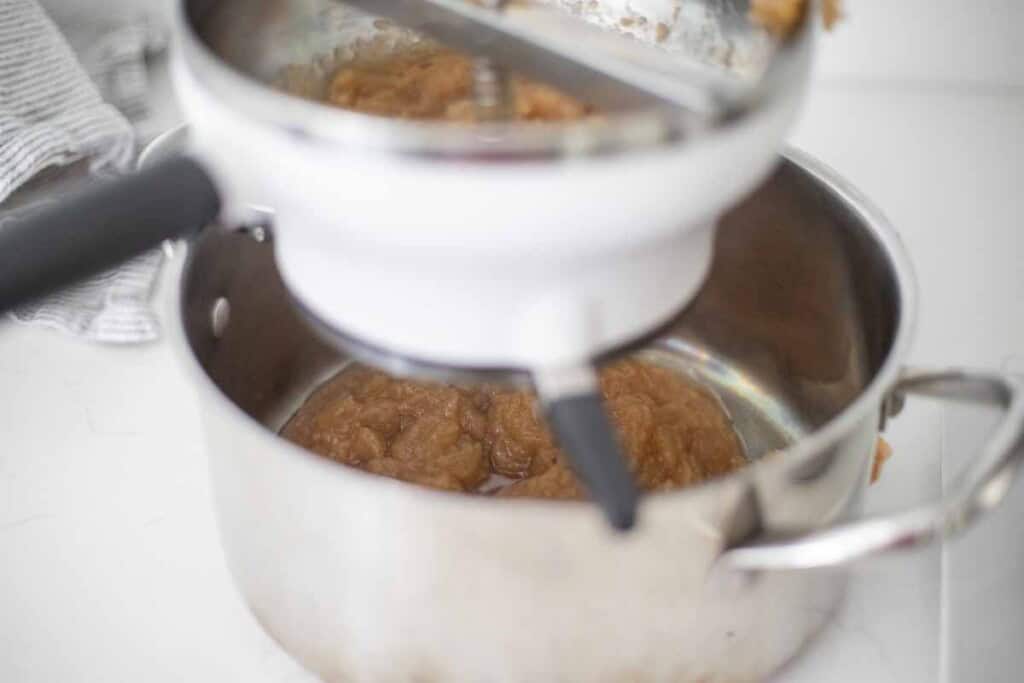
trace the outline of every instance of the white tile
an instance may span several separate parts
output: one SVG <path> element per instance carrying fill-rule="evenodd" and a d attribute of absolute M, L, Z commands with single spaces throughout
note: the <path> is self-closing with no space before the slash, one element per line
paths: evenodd
<path fill-rule="evenodd" d="M 193 395 L 168 343 L 142 348 L 106 348 L 4 321 L 0 323 L 0 370 L 6 398 L 0 416 L 0 557 L 0 680 L 26 682 L 67 681 L 174 681 L 191 680 L 302 681 L 301 669 L 277 648 L 247 613 L 224 566 L 209 503 L 206 471 Z"/>
<path fill-rule="evenodd" d="M 938 679 L 940 652 L 941 548 L 936 547 L 866 563 L 854 568 L 848 595 L 837 616 L 806 654 L 778 677 L 777 683 L 849 683 L 853 681 L 869 681 L 873 683 L 932 683 Z M 866 496 L 865 515 L 885 514 L 932 501 L 941 493 L 942 407 L 912 401 L 898 418 L 891 421 L 886 436 L 893 448 L 893 454 L 878 483 L 870 487 Z"/>
<path fill-rule="evenodd" d="M 803 120 L 793 137 L 794 142 L 828 162 L 862 189 L 889 217 L 905 241 L 918 276 L 921 303 L 913 358 L 919 362 L 997 367 L 1024 350 L 1024 279 L 1021 264 L 1024 242 L 1021 219 L 1024 214 L 1024 96 L 964 96 L 936 91 L 909 91 L 885 87 L 843 88 L 819 84 L 812 92 Z"/>
<path fill-rule="evenodd" d="M 1019 642 L 1024 631 L 1024 594 L 1020 588 L 1024 576 L 1024 542 L 1020 521 L 1024 515 L 1024 486 L 1017 485 L 1000 507 L 990 512 L 970 532 L 948 544 L 946 551 L 946 565 L 948 625 L 948 682 L 977 680 L 989 683 L 1015 683 L 1021 679 L 1020 671 L 1024 661 Z M 956 475 L 978 455 L 980 445 L 995 422 L 991 411 L 950 406 L 945 421 L 945 432 L 948 451 L 945 485 L 950 489 L 956 482 Z"/>
<path fill-rule="evenodd" d="M 1024 237 L 1021 232 L 1024 198 L 1020 180 L 1024 175 L 1024 95 L 947 92 L 933 88 L 907 88 L 876 82 L 856 86 L 820 83 L 814 88 L 802 123 L 794 135 L 795 142 L 831 164 L 855 183 L 887 213 L 901 233 L 917 271 L 920 288 L 920 315 L 912 361 L 937 367 L 959 365 L 1018 371 L 1024 368 Z M 1019 638 L 1024 628 L 1024 604 L 1019 587 L 1024 571 L 1024 544 L 1018 520 L 1024 512 L 1024 486 L 1018 484 L 1004 505 L 964 537 L 948 544 L 944 551 L 940 650 L 943 681 L 1017 681 L 1024 664 Z M 899 471 L 897 481 L 922 495 L 925 480 L 934 483 L 935 472 L 922 464 L 940 457 L 946 485 L 972 459 L 993 418 L 970 408 L 914 402 L 912 410 L 896 422 L 914 434 L 896 449 L 893 465 L 902 465 L 903 457 L 921 458 L 920 469 Z M 908 632 L 920 628 L 928 606 L 913 600 L 918 588 L 901 593 L 890 574 L 874 586 L 893 596 L 889 613 L 876 615 L 876 628 L 883 630 L 893 617 L 906 619 Z M 904 680 L 931 681 L 935 669 L 926 667 Z M 905 577 L 922 572 L 921 565 L 910 564 Z M 896 662 L 905 664 L 918 655 L 904 652 Z M 822 672 L 827 670 L 827 658 L 821 657 Z M 857 662 L 871 661 L 867 651 Z M 908 644 L 906 633 L 895 642 Z"/>
<path fill-rule="evenodd" d="M 846 0 L 846 18 L 833 33 L 822 36 L 818 72 L 820 78 L 865 79 L 881 79 L 897 81 L 961 82 L 1024 86 L 1024 42 L 1020 39 L 1024 26 L 1024 4 L 1018 0 Z"/>

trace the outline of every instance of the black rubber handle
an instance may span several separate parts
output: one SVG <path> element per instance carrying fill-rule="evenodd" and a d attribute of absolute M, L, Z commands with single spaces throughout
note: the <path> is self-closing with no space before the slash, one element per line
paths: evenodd
<path fill-rule="evenodd" d="M 612 426 L 599 395 L 595 393 L 567 396 L 546 403 L 548 419 L 554 433 L 576 472 L 593 498 L 603 509 L 611 525 L 618 530 L 628 530 L 634 525 L 638 500 L 638 493 Z"/>
<path fill-rule="evenodd" d="M 197 162 L 185 157 L 175 157 L 128 176 L 71 191 L 57 202 L 0 224 L 0 312 L 119 264 L 158 245 L 164 240 L 189 235 L 209 223 L 219 213 L 220 201 L 215 186 L 206 172 Z"/>

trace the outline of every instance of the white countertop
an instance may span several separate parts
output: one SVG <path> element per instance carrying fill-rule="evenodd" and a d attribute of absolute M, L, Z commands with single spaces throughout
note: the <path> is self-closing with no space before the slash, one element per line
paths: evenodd
<path fill-rule="evenodd" d="M 308 679 L 257 627 L 232 587 L 222 561 L 211 514 L 196 406 L 168 344 L 129 348 L 100 347 L 3 320 L 0 331 L 0 555 L 0 681 L 164 681 L 197 680 L 297 681 Z M 1024 91 L 1014 84 L 907 82 L 828 73 L 816 84 L 793 142 L 836 167 L 885 210 L 904 237 L 920 280 L 921 310 L 912 362 L 930 365 L 963 365 L 1024 371 L 1024 219 Z M 1024 630 L 1024 545 L 1014 523 L 1024 511 L 1024 487 L 1017 487 L 1006 504 L 963 540 L 924 553 L 887 560 L 858 570 L 843 612 L 806 655 L 778 678 L 781 683 L 1016 681 L 1024 664 L 1024 651 L 1016 644 Z M 987 417 L 962 408 L 912 401 L 888 431 L 896 453 L 881 482 L 870 490 L 868 510 L 887 511 L 935 497 L 984 434 Z"/>
<path fill-rule="evenodd" d="M 902 235 L 918 274 L 921 309 L 911 363 L 929 366 L 957 365 L 1024 372 L 1024 236 L 1021 232 L 1024 202 L 1020 180 L 1024 175 L 1024 92 L 992 88 L 895 87 L 889 84 L 819 82 L 794 141 L 840 170 L 885 211 Z M 1024 545 L 1014 523 L 1024 511 L 1024 490 L 1018 487 L 1003 506 L 966 537 L 934 551 L 893 560 L 859 571 L 850 600 L 823 644 L 793 670 L 793 681 L 1017 681 L 1024 658 L 1018 643 L 1024 628 L 1024 600 L 1019 599 L 1024 563 Z M 989 416 L 967 408 L 913 400 L 888 430 L 896 453 L 881 482 L 868 493 L 869 509 L 887 511 L 936 496 L 976 449 L 992 421 Z"/>

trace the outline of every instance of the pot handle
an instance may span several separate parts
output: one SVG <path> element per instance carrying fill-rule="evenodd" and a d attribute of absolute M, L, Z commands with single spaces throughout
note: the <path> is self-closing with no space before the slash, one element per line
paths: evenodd
<path fill-rule="evenodd" d="M 949 492 L 937 501 L 900 513 L 864 519 L 809 533 L 769 534 L 749 543 L 743 543 L 725 550 L 719 559 L 721 568 L 740 571 L 789 570 L 840 566 L 893 551 L 913 548 L 962 532 L 980 516 L 1002 501 L 1013 482 L 1024 454 L 1024 388 L 1019 380 L 1009 375 L 954 371 L 928 371 L 906 370 L 890 394 L 897 399 L 907 394 L 993 405 L 1002 408 L 1003 414 L 998 425 L 973 461 L 959 477 Z"/>
<path fill-rule="evenodd" d="M 24 215 L 6 220 L 0 228 L 0 312 L 4 311 L 104 270 L 157 246 L 165 240 L 189 235 L 208 224 L 220 211 L 220 202 L 214 182 L 200 165 L 187 157 L 175 157 L 118 179 L 89 184 L 70 191 L 53 204 L 27 211 Z"/>

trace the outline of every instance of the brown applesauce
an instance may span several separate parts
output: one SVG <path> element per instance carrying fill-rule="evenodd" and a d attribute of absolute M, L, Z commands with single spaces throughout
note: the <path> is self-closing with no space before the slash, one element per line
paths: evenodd
<path fill-rule="evenodd" d="M 534 397 L 525 392 L 492 386 L 468 388 L 398 379 L 360 365 L 350 365 L 314 392 L 284 427 L 282 435 L 294 443 L 342 463 L 380 475 L 445 490 L 547 498 L 581 498 L 585 496 L 539 414 Z M 649 491 L 682 487 L 730 472 L 746 463 L 740 442 L 717 398 L 676 371 L 643 361 L 627 360 L 612 364 L 600 373 L 601 392 L 639 487 Z"/>
<path fill-rule="evenodd" d="M 476 113 L 472 96 L 473 80 L 473 64 L 469 58 L 449 49 L 431 46 L 419 46 L 406 49 L 389 56 L 358 60 L 343 66 L 336 72 L 327 87 L 327 102 L 348 109 L 369 114 L 410 119 L 434 119 L 472 122 Z M 511 80 L 511 118 L 526 121 L 562 121 L 582 118 L 592 111 L 588 106 L 546 85 L 513 76 Z"/>
<path fill-rule="evenodd" d="M 585 494 L 554 442 L 530 394 L 498 387 L 467 388 L 396 379 L 362 366 L 352 364 L 322 386 L 305 402 L 282 430 L 283 437 L 324 456 L 369 472 L 438 489 L 548 498 L 582 498 Z M 638 484 L 646 491 L 680 487 L 733 471 L 745 463 L 742 447 L 723 409 L 712 395 L 672 370 L 634 360 L 614 364 L 601 373 L 601 390 Z M 419 45 L 385 57 L 352 61 L 334 72 L 325 97 L 330 104 L 365 113 L 411 119 L 475 120 L 472 61 L 446 48 Z M 518 120 L 553 121 L 578 119 L 592 113 L 590 108 L 550 87 L 512 76 L 512 115 Z"/>
<path fill-rule="evenodd" d="M 793 32 L 803 19 L 809 4 L 807 0 L 752 0 L 749 13 L 752 20 L 779 36 L 786 36 Z M 822 18 L 824 24 L 827 29 L 831 29 L 842 17 L 842 0 L 824 0 L 821 6 Z"/>

